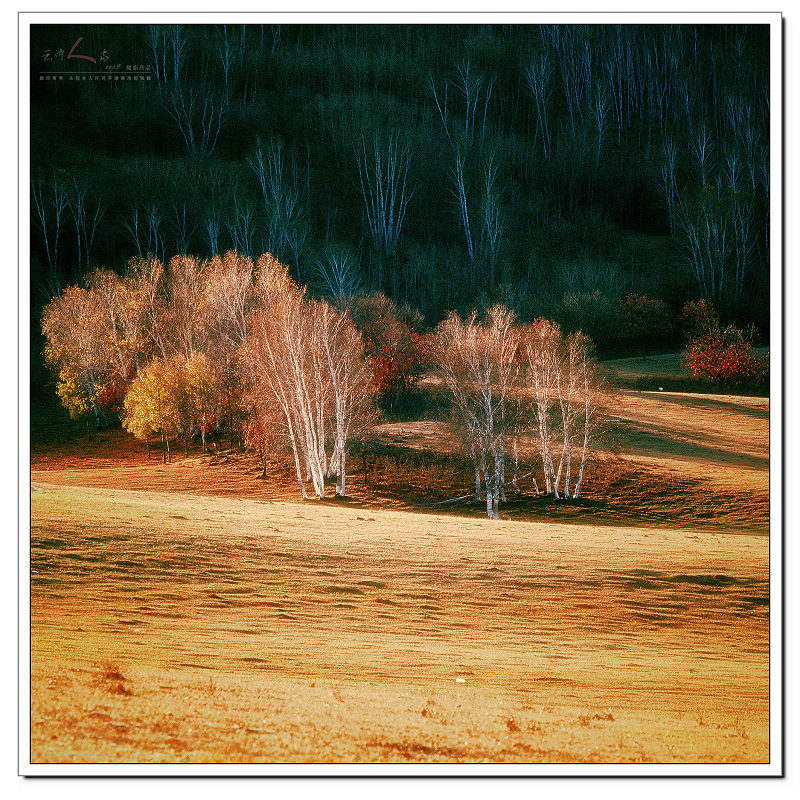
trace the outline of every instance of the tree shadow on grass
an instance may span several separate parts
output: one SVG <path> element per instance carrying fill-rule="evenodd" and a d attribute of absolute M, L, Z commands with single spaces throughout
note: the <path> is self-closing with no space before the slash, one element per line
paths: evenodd
<path fill-rule="evenodd" d="M 638 421 L 621 420 L 616 423 L 618 436 L 625 449 L 632 450 L 639 456 L 659 457 L 673 456 L 702 461 L 717 465 L 726 465 L 765 470 L 769 468 L 769 458 L 730 450 L 725 447 L 703 442 L 699 436 L 677 431 L 666 426 Z"/>

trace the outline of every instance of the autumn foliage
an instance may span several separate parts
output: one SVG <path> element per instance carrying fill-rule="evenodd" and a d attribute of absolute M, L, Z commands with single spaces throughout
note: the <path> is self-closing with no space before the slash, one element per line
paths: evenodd
<path fill-rule="evenodd" d="M 692 377 L 709 380 L 724 386 L 737 387 L 755 386 L 764 381 L 768 371 L 767 361 L 756 353 L 752 341 L 752 336 L 732 325 L 723 328 L 715 309 L 703 299 L 687 303 L 683 310 L 683 318 L 687 331 L 688 342 L 684 356 L 684 362 L 687 370 Z"/>
<path fill-rule="evenodd" d="M 384 295 L 376 293 L 365 297 L 359 296 L 347 299 L 347 307 L 355 325 L 362 335 L 366 356 L 373 370 L 375 386 L 385 405 L 391 408 L 397 398 L 412 391 L 415 384 L 425 367 L 429 365 L 430 358 L 425 338 L 418 330 L 421 320 L 415 319 L 408 309 L 399 309 Z"/>
<path fill-rule="evenodd" d="M 186 255 L 175 256 L 165 265 L 153 257 L 133 259 L 122 277 L 109 270 L 94 270 L 82 285 L 68 288 L 44 309 L 45 358 L 57 375 L 58 395 L 73 417 L 93 414 L 98 427 L 112 415 L 120 416 L 125 427 L 142 441 L 161 440 L 168 461 L 172 439 L 182 439 L 186 453 L 198 435 L 205 452 L 207 435 L 225 431 L 231 439 L 254 446 L 263 456 L 291 448 L 300 484 L 313 477 L 315 493 L 325 496 L 325 480 L 335 473 L 340 495 L 345 492 L 345 458 L 349 441 L 374 404 L 373 370 L 348 310 L 310 299 L 290 277 L 288 269 L 268 253 L 255 262 L 232 251 L 205 261 Z M 400 320 L 375 351 L 385 354 L 392 343 L 398 353 L 410 337 Z M 397 356 L 402 376 L 409 368 Z"/>
<path fill-rule="evenodd" d="M 99 390 L 97 394 L 96 403 L 101 412 L 109 417 L 114 417 L 121 418 L 124 411 L 124 400 L 127 392 L 128 384 L 125 380 L 118 372 L 114 372 L 105 382 Z"/>

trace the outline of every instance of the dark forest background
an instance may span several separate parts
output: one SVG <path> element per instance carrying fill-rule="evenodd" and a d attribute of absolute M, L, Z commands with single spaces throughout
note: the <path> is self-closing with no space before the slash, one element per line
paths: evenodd
<path fill-rule="evenodd" d="M 727 321 L 754 327 L 766 342 L 769 311 L 769 32 L 767 26 L 563 25 L 191 25 L 45 26 L 31 27 L 31 258 L 33 330 L 42 304 L 97 265 L 121 270 L 132 256 L 150 252 L 163 259 L 184 252 L 204 257 L 233 248 L 253 256 L 272 251 L 313 294 L 378 291 L 421 312 L 425 327 L 435 325 L 450 308 L 465 311 L 503 302 L 527 321 L 542 315 L 593 336 L 601 355 L 623 355 L 641 344 L 620 321 L 631 293 L 661 302 L 668 313 L 651 345 L 680 347 L 679 310 L 687 300 L 704 296 Z M 376 228 L 368 203 L 378 168 L 393 176 L 398 195 L 388 233 Z M 147 67 L 152 80 L 91 80 L 111 67 L 137 76 Z M 86 76 L 89 80 L 41 79 L 50 70 Z M 65 57 L 81 36 L 75 51 L 97 61 Z"/>

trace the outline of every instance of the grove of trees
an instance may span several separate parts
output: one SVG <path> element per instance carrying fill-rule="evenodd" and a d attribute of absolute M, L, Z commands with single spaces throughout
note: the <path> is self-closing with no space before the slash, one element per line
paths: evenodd
<path fill-rule="evenodd" d="M 588 338 L 580 332 L 565 337 L 557 324 L 541 318 L 526 326 L 515 325 L 515 313 L 500 305 L 491 307 L 482 321 L 474 313 L 465 321 L 453 312 L 437 328 L 437 367 L 454 400 L 454 411 L 474 465 L 476 502 L 485 493 L 488 517 L 498 518 L 498 503 L 506 500 L 506 458 L 513 454 L 513 475 L 509 483 L 518 489 L 519 439 L 525 435 L 537 441 L 545 492 L 558 499 L 579 497 L 587 460 L 600 430 L 598 408 L 603 396 L 603 386 Z M 573 463 L 577 472 L 573 479 Z"/>
<path fill-rule="evenodd" d="M 55 390 L 70 413 L 101 424 L 117 415 L 137 438 L 169 446 L 224 434 L 258 452 L 264 461 L 285 452 L 303 493 L 324 497 L 335 475 L 338 495 L 347 491 L 347 453 L 378 413 L 399 414 L 423 371 L 437 371 L 447 388 L 455 426 L 474 467 L 476 493 L 493 517 L 518 479 L 520 442 L 536 442 L 542 491 L 560 498 L 579 497 L 598 430 L 601 383 L 594 358 L 681 347 L 686 302 L 703 303 L 711 322 L 689 341 L 686 364 L 692 376 L 730 383 L 759 382 L 767 369 L 752 349 L 769 331 L 770 110 L 768 25 L 279 25 L 241 23 L 233 25 L 33 25 L 31 31 L 31 291 L 33 396 L 53 393 L 42 364 L 53 367 Z M 77 40 L 94 60 L 66 61 L 65 54 Z M 140 80 L 94 80 L 112 67 Z M 47 80 L 44 72 L 61 69 L 67 80 Z"/>
<path fill-rule="evenodd" d="M 121 415 L 124 427 L 146 442 L 155 437 L 163 442 L 165 461 L 169 459 L 169 442 L 176 437 L 183 439 L 186 452 L 198 432 L 205 450 L 207 434 L 225 424 L 232 436 L 236 432 L 265 454 L 289 445 L 304 498 L 308 479 L 316 495 L 325 498 L 325 478 L 337 475 L 337 494 L 346 494 L 346 458 L 351 438 L 374 414 L 375 383 L 361 337 L 346 309 L 312 299 L 292 280 L 286 267 L 267 253 L 256 262 L 232 252 L 202 262 L 190 256 L 175 256 L 164 268 L 156 258 L 134 259 L 122 278 L 110 270 L 94 270 L 84 287 L 70 287 L 44 308 L 45 357 L 58 373 L 58 393 L 73 417 L 92 412 L 98 424 L 112 410 L 104 398 L 124 396 Z"/>
<path fill-rule="evenodd" d="M 74 417 L 93 416 L 97 426 L 117 414 L 125 428 L 146 443 L 161 441 L 165 462 L 169 460 L 171 441 L 182 439 L 186 455 L 198 434 L 205 453 L 208 435 L 225 433 L 262 455 L 265 468 L 272 455 L 288 453 L 303 497 L 308 498 L 307 484 L 318 498 L 326 497 L 326 479 L 336 476 L 336 495 L 346 494 L 347 456 L 352 445 L 379 416 L 379 396 L 396 397 L 400 384 L 408 389 L 422 363 L 439 373 L 452 399 L 453 421 L 474 463 L 476 502 L 485 496 L 488 516 L 497 519 L 508 481 L 518 490 L 519 438 L 536 439 L 546 493 L 562 498 L 579 497 L 587 460 L 599 426 L 597 409 L 602 393 L 590 340 L 579 332 L 564 336 L 556 323 L 540 319 L 529 325 L 520 325 L 514 312 L 497 304 L 481 319 L 476 312 L 464 321 L 453 311 L 431 335 L 419 337 L 384 296 L 340 297 L 335 303 L 314 299 L 291 279 L 288 268 L 268 253 L 254 261 L 234 252 L 203 261 L 190 256 L 174 256 L 165 267 L 153 257 L 131 260 L 124 275 L 97 268 L 82 286 L 69 286 L 42 311 L 46 359 L 57 374 L 59 398 Z M 513 476 L 506 471 L 506 456 L 513 454 Z M 387 383 L 387 363 L 398 380 Z M 424 350 L 426 360 L 411 357 Z"/>

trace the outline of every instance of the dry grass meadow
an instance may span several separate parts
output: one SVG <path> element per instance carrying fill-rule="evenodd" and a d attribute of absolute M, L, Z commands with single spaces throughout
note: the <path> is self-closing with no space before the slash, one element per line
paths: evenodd
<path fill-rule="evenodd" d="M 354 459 L 349 501 L 303 502 L 289 480 L 263 480 L 255 462 L 243 453 L 182 457 L 165 466 L 120 432 L 108 431 L 95 439 L 61 438 L 41 420 L 32 444 L 31 609 L 31 757 L 33 763 L 116 762 L 738 762 L 769 762 L 769 403 L 763 398 L 628 392 L 614 410 L 619 435 L 590 477 L 586 499 L 567 508 L 535 499 L 526 485 L 497 524 L 466 504 L 425 505 L 469 487 L 469 479 L 435 456 L 448 433 L 438 422 L 388 423 L 373 432 L 385 455 L 370 465 Z"/>

